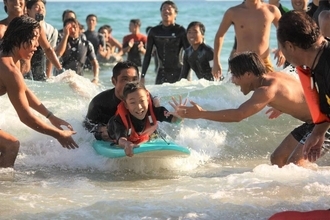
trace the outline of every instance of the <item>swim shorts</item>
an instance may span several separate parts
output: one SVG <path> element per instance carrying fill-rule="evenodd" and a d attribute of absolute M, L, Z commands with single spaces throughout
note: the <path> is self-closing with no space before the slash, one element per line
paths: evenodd
<path fill-rule="evenodd" d="M 305 142 L 308 137 L 311 133 L 315 125 L 316 124 L 311 124 L 305 123 L 294 129 L 291 133 L 295 139 L 299 142 L 304 145 Z M 323 153 L 323 154 L 330 150 L 330 128 L 326 133 L 324 142 L 322 146 L 324 152 Z"/>

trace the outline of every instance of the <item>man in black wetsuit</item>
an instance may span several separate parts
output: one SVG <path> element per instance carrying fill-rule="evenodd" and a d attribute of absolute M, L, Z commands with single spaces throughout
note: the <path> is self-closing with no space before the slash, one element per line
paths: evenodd
<path fill-rule="evenodd" d="M 200 22 L 195 21 L 190 23 L 187 28 L 187 37 L 189 42 L 191 46 L 186 49 L 184 55 L 183 62 L 183 66 L 181 74 L 181 78 L 189 79 L 188 75 L 191 69 L 194 71 L 199 80 L 203 78 L 211 81 L 215 81 L 212 74 L 212 68 L 209 62 L 213 63 L 213 48 L 212 48 L 204 43 L 205 26 Z"/>
<path fill-rule="evenodd" d="M 181 72 L 182 64 L 180 61 L 180 57 L 182 49 L 186 49 L 189 45 L 188 41 L 187 41 L 185 28 L 175 23 L 175 19 L 178 11 L 177 7 L 173 1 L 166 1 L 162 3 L 160 8 L 162 19 L 162 24 L 156 26 L 152 28 L 149 32 L 147 42 L 147 47 L 142 66 L 141 81 L 144 85 L 145 81 L 144 78 L 147 72 L 150 62 L 152 56 L 153 46 L 155 46 L 157 50 L 157 54 L 159 62 L 159 66 L 156 78 L 156 84 L 169 83 L 174 83 L 180 80 L 180 76 Z"/>
<path fill-rule="evenodd" d="M 119 62 L 114 66 L 113 71 L 113 75 L 111 79 L 114 86 L 114 88 L 104 91 L 100 93 L 92 99 L 89 105 L 87 114 L 84 123 L 85 128 L 93 133 L 96 139 L 101 140 L 105 140 L 109 139 L 106 126 L 110 118 L 115 115 L 118 105 L 123 98 L 123 90 L 125 86 L 128 82 L 138 81 L 139 77 L 138 73 L 139 73 L 138 67 L 133 63 L 129 61 L 125 61 L 123 62 Z"/>

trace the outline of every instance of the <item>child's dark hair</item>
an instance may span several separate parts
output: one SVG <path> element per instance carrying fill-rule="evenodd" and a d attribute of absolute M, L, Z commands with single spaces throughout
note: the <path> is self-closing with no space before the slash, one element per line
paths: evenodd
<path fill-rule="evenodd" d="M 190 23 L 187 28 L 187 33 L 188 31 L 191 27 L 198 25 L 196 26 L 199 26 L 201 34 L 204 36 L 205 32 L 205 28 L 204 24 L 198 21 L 194 21 Z"/>
<path fill-rule="evenodd" d="M 120 72 L 124 69 L 134 68 L 136 71 L 137 76 L 139 76 L 138 73 L 139 75 L 139 70 L 138 68 L 133 62 L 129 61 L 122 61 L 124 62 L 119 62 L 114 66 L 113 71 L 113 76 L 111 76 L 117 80 L 117 77 L 122 73 Z"/>
<path fill-rule="evenodd" d="M 144 86 L 138 82 L 130 82 L 126 84 L 123 90 L 123 96 L 125 101 L 127 97 L 127 96 L 132 93 L 136 91 L 141 89 L 146 90 Z"/>

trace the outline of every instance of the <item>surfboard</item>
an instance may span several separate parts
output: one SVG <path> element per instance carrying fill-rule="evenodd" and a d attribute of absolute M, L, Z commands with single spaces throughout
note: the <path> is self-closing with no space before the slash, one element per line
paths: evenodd
<path fill-rule="evenodd" d="M 161 139 L 155 139 L 148 142 L 141 144 L 138 148 L 134 148 L 134 157 L 160 158 L 169 157 L 188 157 L 190 154 L 190 150 L 186 147 L 178 145 L 173 142 L 166 142 Z M 96 152 L 101 155 L 110 158 L 117 158 L 126 157 L 124 149 L 110 142 L 101 141 L 95 140 L 92 145 Z"/>

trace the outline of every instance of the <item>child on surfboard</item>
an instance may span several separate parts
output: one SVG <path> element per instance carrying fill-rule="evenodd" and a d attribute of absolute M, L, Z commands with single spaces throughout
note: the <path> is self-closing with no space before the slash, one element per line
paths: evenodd
<path fill-rule="evenodd" d="M 152 100 L 149 93 L 142 85 L 137 82 L 133 82 L 131 83 L 127 83 L 123 91 L 124 100 L 118 105 L 116 115 L 109 120 L 107 127 L 109 136 L 113 141 L 116 144 L 123 148 L 127 156 L 132 157 L 133 155 L 133 148 L 138 147 L 141 143 L 149 141 L 150 137 L 157 129 L 157 121 L 165 121 L 171 123 L 180 123 L 183 119 L 174 112 L 169 112 L 164 106 L 156 107 L 152 104 Z M 178 106 L 186 104 L 186 100 L 183 104 L 180 96 L 180 104 L 173 99 L 174 103 L 170 103 L 175 110 Z"/>

